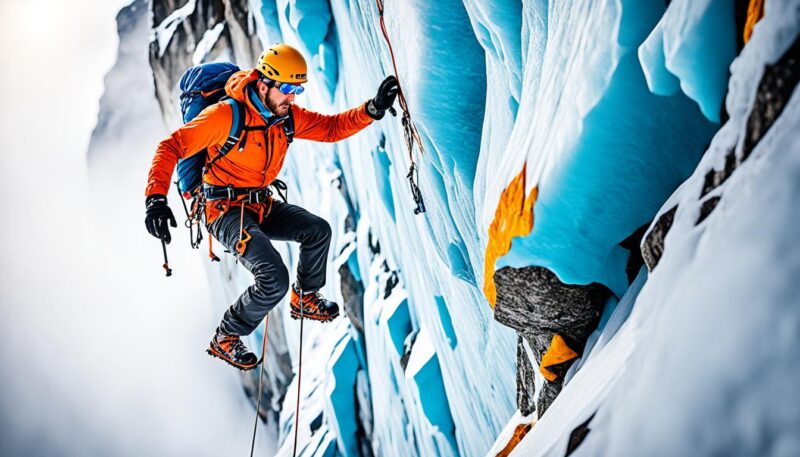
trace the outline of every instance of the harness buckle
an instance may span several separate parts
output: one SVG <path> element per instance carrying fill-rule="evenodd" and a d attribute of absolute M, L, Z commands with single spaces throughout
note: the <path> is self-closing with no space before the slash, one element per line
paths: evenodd
<path fill-rule="evenodd" d="M 263 203 L 267 201 L 271 194 L 268 188 L 263 188 L 259 189 L 248 191 L 248 199 L 250 203 L 258 204 Z"/>

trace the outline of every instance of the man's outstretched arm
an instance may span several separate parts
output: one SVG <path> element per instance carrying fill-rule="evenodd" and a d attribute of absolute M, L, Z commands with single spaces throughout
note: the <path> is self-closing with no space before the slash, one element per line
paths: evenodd
<path fill-rule="evenodd" d="M 397 79 L 393 76 L 389 76 L 383 82 L 374 98 L 350 110 L 334 115 L 325 115 L 306 110 L 293 104 L 292 109 L 295 125 L 295 137 L 323 142 L 335 142 L 349 137 L 368 126 L 375 120 L 382 119 L 387 109 L 392 106 L 396 98 L 398 90 Z"/>

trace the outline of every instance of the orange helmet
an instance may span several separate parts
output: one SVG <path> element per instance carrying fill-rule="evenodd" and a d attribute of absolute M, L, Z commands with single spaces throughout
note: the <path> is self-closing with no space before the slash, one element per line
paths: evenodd
<path fill-rule="evenodd" d="M 307 65 L 305 59 L 299 51 L 290 45 L 283 43 L 278 43 L 271 46 L 260 55 L 257 68 L 265 77 L 275 81 L 296 84 L 301 84 L 307 82 Z"/>

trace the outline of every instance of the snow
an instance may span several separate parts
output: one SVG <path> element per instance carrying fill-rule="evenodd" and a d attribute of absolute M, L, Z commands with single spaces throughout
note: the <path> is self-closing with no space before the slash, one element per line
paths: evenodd
<path fill-rule="evenodd" d="M 163 57 L 168 45 L 171 40 L 174 33 L 177 28 L 187 17 L 193 13 L 196 7 L 196 0 L 188 0 L 185 4 L 172 13 L 153 29 L 150 41 L 156 41 L 158 45 L 159 58 Z"/>
<path fill-rule="evenodd" d="M 220 22 L 211 29 L 206 31 L 201 39 L 197 44 L 192 59 L 193 65 L 198 65 L 205 62 L 205 58 L 217 42 L 221 34 L 225 27 L 225 22 Z"/>

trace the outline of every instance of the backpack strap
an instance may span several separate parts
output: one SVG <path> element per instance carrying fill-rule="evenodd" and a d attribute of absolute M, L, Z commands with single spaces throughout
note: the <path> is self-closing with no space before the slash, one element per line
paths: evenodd
<path fill-rule="evenodd" d="M 240 139 L 244 130 L 245 124 L 245 108 L 241 103 L 234 99 L 230 98 L 225 98 L 219 102 L 229 104 L 232 110 L 232 123 L 228 138 L 219 150 L 218 155 L 211 160 L 205 168 L 208 168 L 219 159 L 227 154 L 235 145 Z"/>
<path fill-rule="evenodd" d="M 283 122 L 283 126 L 284 132 L 287 138 L 287 143 L 291 144 L 293 140 L 294 136 L 294 121 L 291 109 L 289 111 L 288 117 Z"/>

